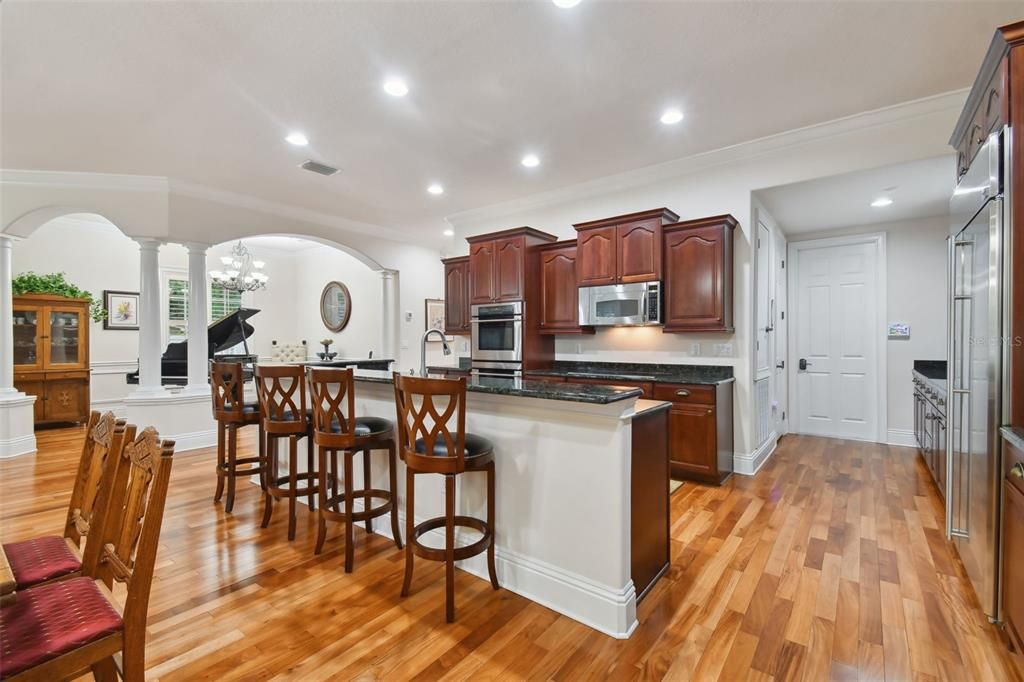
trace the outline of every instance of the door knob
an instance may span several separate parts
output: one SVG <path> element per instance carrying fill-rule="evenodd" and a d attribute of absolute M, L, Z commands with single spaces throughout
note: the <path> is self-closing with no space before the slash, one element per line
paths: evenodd
<path fill-rule="evenodd" d="M 1024 464 L 1019 462 L 1014 464 L 1010 471 L 1010 475 L 1014 477 L 1020 478 L 1024 478 Z"/>
<path fill-rule="evenodd" d="M 799 369 L 802 370 L 806 370 L 807 368 L 811 363 L 809 363 L 806 359 L 802 358 L 800 359 L 799 360 Z"/>

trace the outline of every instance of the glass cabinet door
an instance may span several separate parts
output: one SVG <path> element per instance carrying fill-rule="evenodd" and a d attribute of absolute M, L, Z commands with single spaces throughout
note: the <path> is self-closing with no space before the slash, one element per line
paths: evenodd
<path fill-rule="evenodd" d="M 53 308 L 47 308 L 48 328 L 48 337 L 45 345 L 47 354 L 46 365 L 50 367 L 56 366 L 77 365 L 81 364 L 84 358 L 83 315 L 81 310 Z"/>
<path fill-rule="evenodd" d="M 27 368 L 39 367 L 43 364 L 40 354 L 40 317 L 38 309 L 16 307 L 13 314 L 14 367 Z"/>

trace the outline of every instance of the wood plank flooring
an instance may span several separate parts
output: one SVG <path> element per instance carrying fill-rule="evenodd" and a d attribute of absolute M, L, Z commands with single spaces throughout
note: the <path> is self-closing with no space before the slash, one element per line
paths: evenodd
<path fill-rule="evenodd" d="M 356 530 L 356 572 L 345 576 L 340 528 L 331 528 L 325 553 L 314 557 L 315 523 L 302 507 L 296 541 L 286 541 L 286 512 L 278 507 L 270 529 L 259 529 L 261 503 L 255 487 L 242 486 L 232 515 L 214 502 L 213 449 L 176 454 L 149 614 L 148 677 L 161 680 L 477 679 L 968 680 L 1022 680 L 1019 668 L 981 612 L 953 550 L 943 537 L 940 499 L 914 449 L 790 435 L 756 478 L 735 476 L 721 489 L 687 484 L 672 497 L 672 568 L 639 608 L 640 624 L 631 639 L 619 642 L 507 591 L 492 592 L 487 582 L 461 572 L 457 578 L 457 623 L 445 625 L 441 566 L 419 561 L 410 597 L 399 599 L 403 557 L 386 538 Z M 37 456 L 0 461 L 0 534 L 6 542 L 60 530 L 75 469 L 82 429 L 41 431 Z M 253 448 L 250 433 L 242 447 Z"/>

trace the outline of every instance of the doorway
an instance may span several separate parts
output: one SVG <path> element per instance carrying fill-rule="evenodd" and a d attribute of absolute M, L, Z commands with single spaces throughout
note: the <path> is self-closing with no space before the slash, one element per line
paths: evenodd
<path fill-rule="evenodd" d="M 791 428 L 800 433 L 829 437 L 879 442 L 884 429 L 886 410 L 884 331 L 886 285 L 885 234 L 869 234 L 794 242 L 789 243 L 789 280 L 791 327 L 789 371 L 793 417 Z"/>

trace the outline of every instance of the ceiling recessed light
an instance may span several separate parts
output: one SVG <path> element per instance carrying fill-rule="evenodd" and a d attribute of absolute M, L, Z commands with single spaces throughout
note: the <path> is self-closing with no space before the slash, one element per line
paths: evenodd
<path fill-rule="evenodd" d="M 528 154 L 522 157 L 521 163 L 524 167 L 528 167 L 530 168 L 539 166 L 540 161 L 539 157 L 535 154 Z"/>
<path fill-rule="evenodd" d="M 684 116 L 680 110 L 676 108 L 669 108 L 663 112 L 660 118 L 661 123 L 668 125 L 675 124 L 683 120 Z"/>
<path fill-rule="evenodd" d="M 454 230 L 452 229 L 445 229 L 443 232 L 444 236 L 445 236 L 449 237 L 454 236 Z"/>
<path fill-rule="evenodd" d="M 871 207 L 887 207 L 893 203 L 893 199 L 886 197 L 881 197 L 871 202 Z"/>
<path fill-rule="evenodd" d="M 552 0 L 553 4 L 560 8 L 565 9 L 571 8 L 577 6 L 581 0 Z"/>
<path fill-rule="evenodd" d="M 383 82 L 382 86 L 385 92 L 390 95 L 396 97 L 403 97 L 408 93 L 409 89 L 406 83 L 403 79 L 396 77 L 389 77 Z"/>
<path fill-rule="evenodd" d="M 436 195 L 440 195 L 444 193 L 444 189 L 443 186 L 437 183 L 435 183 L 428 186 L 427 190 L 429 194 Z"/>
<path fill-rule="evenodd" d="M 295 146 L 308 146 L 309 141 L 305 134 L 298 132 L 292 132 L 285 138 L 287 142 Z"/>

